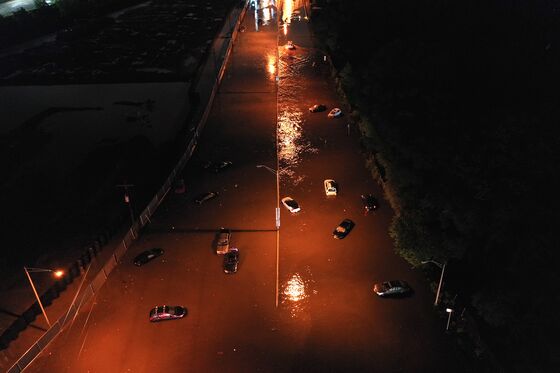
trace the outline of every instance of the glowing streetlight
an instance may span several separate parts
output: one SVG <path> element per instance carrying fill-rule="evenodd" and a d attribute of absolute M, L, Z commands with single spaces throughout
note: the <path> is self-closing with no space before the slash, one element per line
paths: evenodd
<path fill-rule="evenodd" d="M 453 313 L 453 309 L 449 308 L 446 308 L 446 312 L 448 313 L 448 319 L 446 329 L 447 332 L 449 329 L 450 322 L 452 313 Z"/>
<path fill-rule="evenodd" d="M 31 285 L 33 291 L 36 297 L 43 314 L 50 329 L 51 324 L 48 318 L 45 310 L 38 294 L 31 277 L 29 273 L 42 272 L 49 272 L 53 273 L 53 277 L 60 278 L 64 275 L 64 271 L 60 270 L 56 270 L 39 268 L 24 267 L 25 272 Z"/>

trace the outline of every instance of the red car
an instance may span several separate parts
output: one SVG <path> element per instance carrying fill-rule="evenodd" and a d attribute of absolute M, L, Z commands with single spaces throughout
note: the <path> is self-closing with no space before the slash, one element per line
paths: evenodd
<path fill-rule="evenodd" d="M 150 311 L 149 318 L 150 322 L 155 322 L 164 320 L 168 320 L 181 318 L 185 316 L 187 312 L 187 308 L 180 306 L 169 306 L 166 305 L 162 306 L 156 306 Z"/>

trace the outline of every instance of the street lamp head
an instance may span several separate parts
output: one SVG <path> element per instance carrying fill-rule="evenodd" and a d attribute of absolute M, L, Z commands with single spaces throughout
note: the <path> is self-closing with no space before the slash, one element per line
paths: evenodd
<path fill-rule="evenodd" d="M 61 278 L 64 274 L 64 271 L 62 270 L 55 270 L 57 271 L 53 271 L 53 275 L 57 278 Z"/>
<path fill-rule="evenodd" d="M 453 312 L 453 309 L 449 308 L 446 308 L 446 312 L 449 313 Z"/>
<path fill-rule="evenodd" d="M 255 166 L 258 168 L 263 168 L 276 175 L 279 174 L 276 172 L 278 171 L 274 169 L 265 165 L 262 165 L 260 164 Z"/>

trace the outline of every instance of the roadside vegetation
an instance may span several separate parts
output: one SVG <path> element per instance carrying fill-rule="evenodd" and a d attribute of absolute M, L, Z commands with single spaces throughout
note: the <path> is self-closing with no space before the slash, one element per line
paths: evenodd
<path fill-rule="evenodd" d="M 560 34 L 557 9 L 546 3 L 506 3 L 499 1 L 444 2 L 428 0 L 414 1 L 386 1 L 326 0 L 313 3 L 323 9 L 312 12 L 312 25 L 316 37 L 329 53 L 337 72 L 337 81 L 352 110 L 351 117 L 361 126 L 363 146 L 372 174 L 382 185 L 395 214 L 390 230 L 397 252 L 414 266 L 421 266 L 437 282 L 439 269 L 420 262 L 430 259 L 443 263 L 447 261 L 443 306 L 452 306 L 459 312 L 464 309 L 477 320 L 478 331 L 498 362 L 507 372 L 539 372 L 548 370 L 560 355 L 551 345 L 559 326 L 554 305 L 559 304 L 557 267 L 559 207 L 557 170 L 560 159 L 559 111 L 557 90 Z M 483 353 L 479 342 L 471 347 L 478 356 Z"/>

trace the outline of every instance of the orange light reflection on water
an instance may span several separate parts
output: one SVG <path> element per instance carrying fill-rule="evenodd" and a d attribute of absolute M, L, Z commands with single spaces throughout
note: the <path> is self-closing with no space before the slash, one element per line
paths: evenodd
<path fill-rule="evenodd" d="M 269 54 L 266 56 L 267 64 L 267 70 L 270 75 L 271 78 L 274 79 L 276 74 L 276 56 L 273 54 Z"/>
<path fill-rule="evenodd" d="M 302 149 L 297 144 L 298 140 L 302 137 L 302 129 L 300 123 L 302 122 L 303 114 L 301 111 L 285 109 L 279 113 L 278 122 L 279 120 L 278 126 L 279 148 L 279 158 L 291 164 L 293 164 L 299 160 L 299 156 Z"/>
<path fill-rule="evenodd" d="M 294 274 L 287 282 L 284 288 L 284 294 L 286 297 L 286 299 L 292 302 L 298 302 L 302 300 L 307 297 L 305 290 L 305 285 L 302 278 L 299 274 Z"/>
<path fill-rule="evenodd" d="M 285 23 L 291 23 L 290 18 L 292 14 L 294 9 L 293 6 L 293 0 L 285 0 L 287 1 L 283 1 L 282 8 L 282 14 Z"/>

